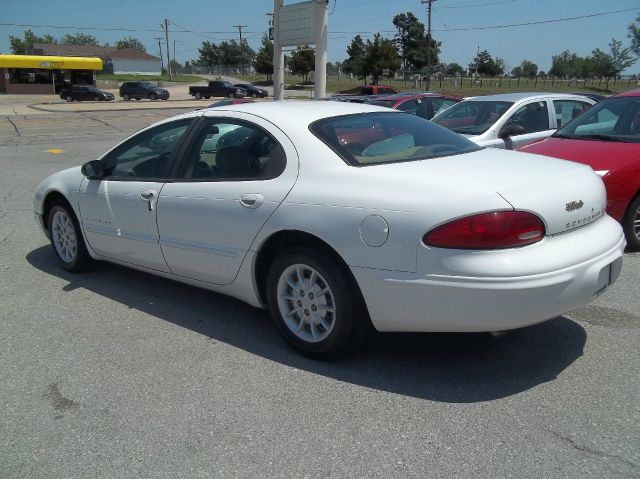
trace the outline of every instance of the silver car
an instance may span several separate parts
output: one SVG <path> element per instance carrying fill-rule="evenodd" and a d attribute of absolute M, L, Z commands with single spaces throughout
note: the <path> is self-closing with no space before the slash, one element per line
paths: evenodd
<path fill-rule="evenodd" d="M 595 103 L 595 101 L 583 96 L 569 94 L 547 93 L 510 93 L 505 94 L 470 97 L 456 104 L 434 117 L 432 121 L 453 131 L 464 135 L 479 145 L 488 147 L 513 149 L 549 136 L 570 120 Z"/>

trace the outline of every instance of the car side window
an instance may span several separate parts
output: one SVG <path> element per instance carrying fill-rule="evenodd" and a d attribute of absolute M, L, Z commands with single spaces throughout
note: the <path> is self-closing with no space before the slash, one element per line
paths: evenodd
<path fill-rule="evenodd" d="M 249 123 L 232 119 L 208 118 L 194 136 L 178 175 L 182 179 L 205 181 L 253 180 L 274 178 L 278 176 L 285 170 L 286 158 L 282 146 L 262 128 Z"/>
<path fill-rule="evenodd" d="M 171 166 L 171 156 L 192 120 L 187 119 L 161 125 L 140 133 L 116 149 L 103 160 L 104 177 L 108 179 L 160 179 L 168 177 Z"/>
<path fill-rule="evenodd" d="M 591 106 L 589 103 L 573 100 L 553 100 L 557 127 L 559 128 L 564 125 Z"/>
<path fill-rule="evenodd" d="M 432 98 L 430 100 L 433 108 L 434 116 L 440 113 L 458 102 L 456 100 L 445 98 Z"/>
<path fill-rule="evenodd" d="M 397 110 L 403 111 L 410 114 L 416 115 L 418 111 L 419 103 L 414 99 L 403 102 L 397 108 Z"/>
<path fill-rule="evenodd" d="M 546 101 L 543 100 L 530 103 L 518 109 L 511 117 L 506 124 L 513 124 L 522 126 L 524 130 L 522 134 L 537 132 L 550 129 L 549 126 L 549 122 L 548 109 Z"/>

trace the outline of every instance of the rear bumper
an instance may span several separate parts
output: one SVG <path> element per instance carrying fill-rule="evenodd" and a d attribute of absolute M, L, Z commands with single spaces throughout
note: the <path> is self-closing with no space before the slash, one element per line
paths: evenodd
<path fill-rule="evenodd" d="M 607 216 L 607 222 L 615 223 L 616 228 L 609 224 L 604 226 L 617 236 L 605 240 L 607 245 L 598 254 L 555 270 L 517 276 L 473 276 L 396 272 L 362 268 L 351 268 L 366 301 L 373 324 L 379 331 L 439 331 L 462 332 L 497 331 L 522 327 L 550 319 L 571 310 L 585 305 L 616 281 L 621 271 L 623 250 L 626 244 L 620 226 Z M 536 254 L 536 250 L 522 248 L 515 254 L 527 255 Z M 558 241 L 573 241 L 568 233 Z"/>

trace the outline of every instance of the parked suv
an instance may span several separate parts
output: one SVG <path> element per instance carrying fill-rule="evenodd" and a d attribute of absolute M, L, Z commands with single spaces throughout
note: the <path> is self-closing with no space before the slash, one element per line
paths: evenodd
<path fill-rule="evenodd" d="M 156 100 L 158 99 L 167 100 L 170 96 L 168 91 L 154 85 L 148 81 L 134 81 L 130 82 L 125 82 L 120 86 L 119 93 L 120 97 L 127 101 L 133 98 L 139 100 L 143 98 L 147 98 L 151 100 Z"/>

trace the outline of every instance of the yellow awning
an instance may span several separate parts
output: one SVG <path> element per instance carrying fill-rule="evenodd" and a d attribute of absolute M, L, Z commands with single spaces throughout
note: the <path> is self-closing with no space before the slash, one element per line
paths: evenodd
<path fill-rule="evenodd" d="M 99 71 L 103 69 L 103 63 L 101 59 L 96 57 L 75 57 L 53 56 L 17 55 L 4 55 L 0 54 L 0 68 L 50 69 L 61 70 L 67 70 L 71 69 L 78 70 L 95 70 Z"/>

